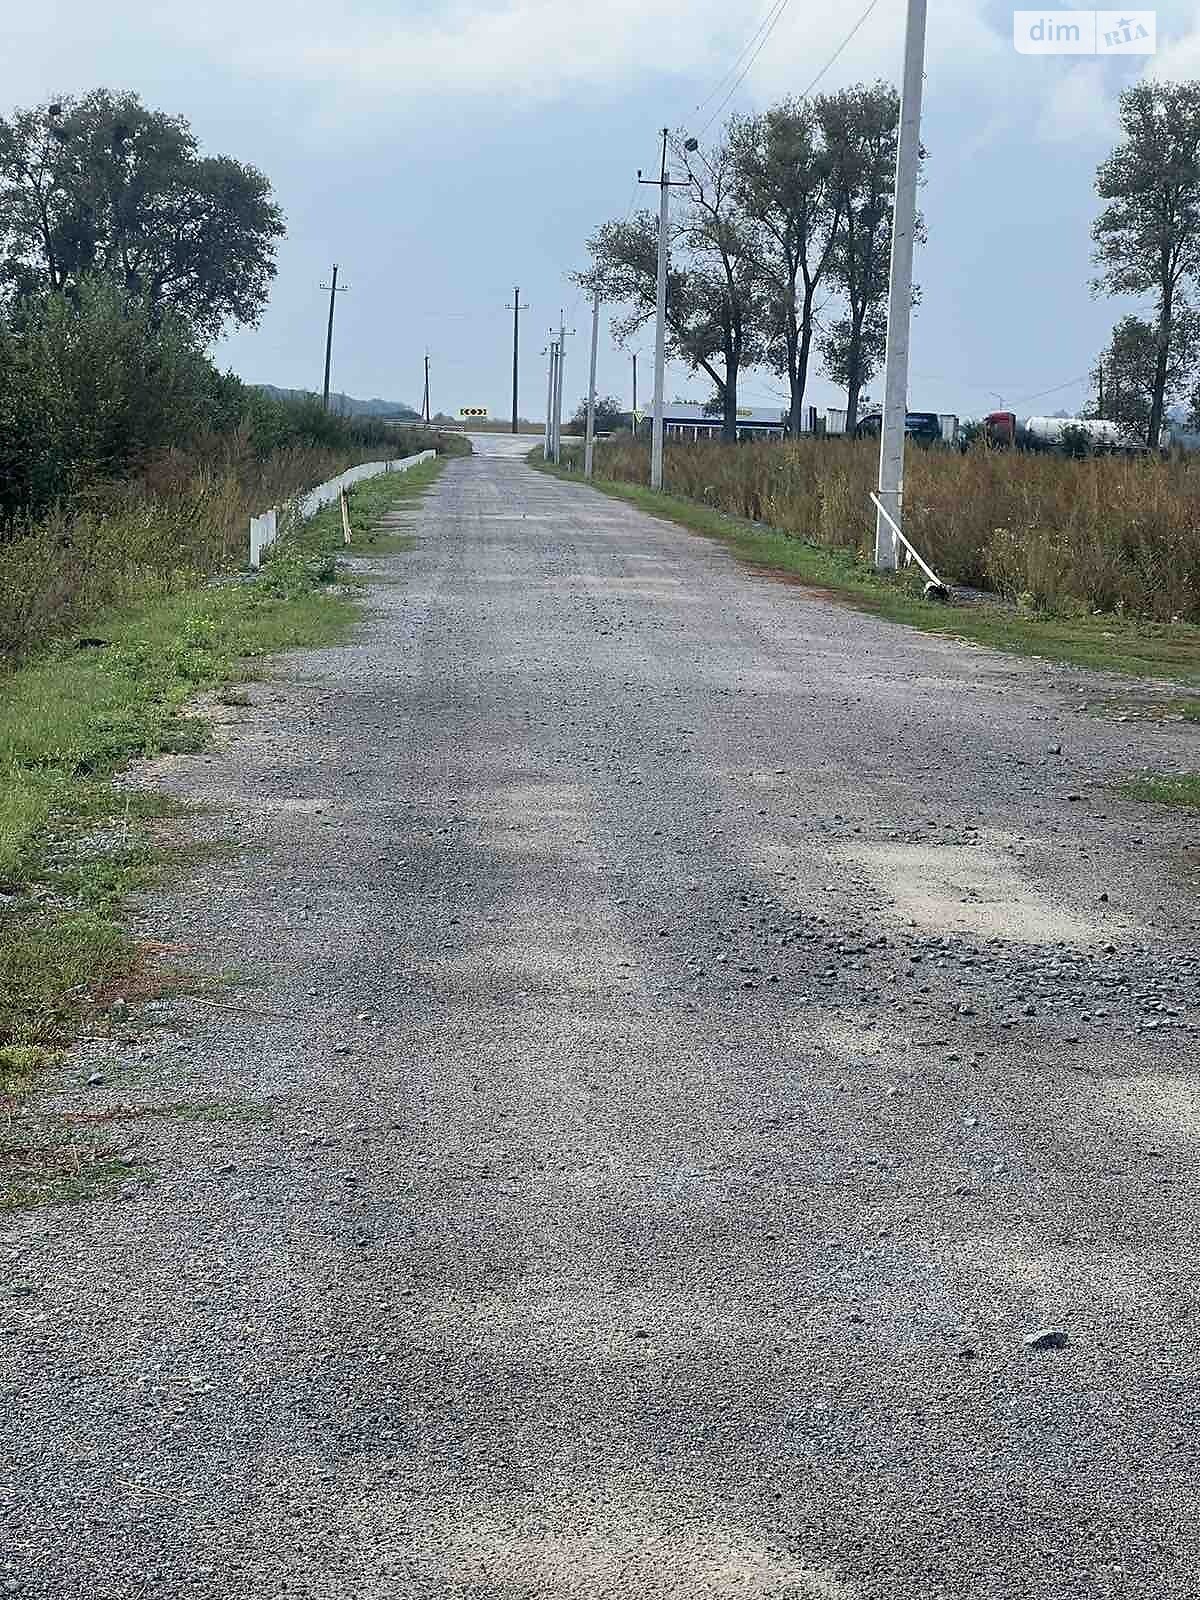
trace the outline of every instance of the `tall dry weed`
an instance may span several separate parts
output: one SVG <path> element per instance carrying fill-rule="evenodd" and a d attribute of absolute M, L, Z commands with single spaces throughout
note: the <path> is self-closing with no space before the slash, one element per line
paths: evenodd
<path fill-rule="evenodd" d="M 1200 621 L 1200 461 L 1098 458 L 1077 460 L 978 448 L 964 452 L 910 449 L 906 457 L 905 532 L 948 580 L 985 588 L 1057 613 L 1110 610 L 1145 619 Z M 806 439 L 795 443 L 673 444 L 667 448 L 666 477 L 671 491 L 739 516 L 768 524 L 796 538 L 868 556 L 873 547 L 875 515 L 868 496 L 877 479 L 877 445 L 840 439 Z M 598 473 L 632 483 L 648 483 L 648 452 L 643 441 L 625 438 L 599 446 Z"/>

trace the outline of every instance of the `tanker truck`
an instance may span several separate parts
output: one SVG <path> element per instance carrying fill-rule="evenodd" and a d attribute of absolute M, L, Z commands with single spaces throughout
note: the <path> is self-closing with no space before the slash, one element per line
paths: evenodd
<path fill-rule="evenodd" d="M 1117 424 L 1108 420 L 1073 417 L 1033 416 L 1023 419 L 1008 411 L 989 413 L 983 420 L 985 439 L 995 447 L 1075 454 L 1081 450 L 1095 454 L 1145 454 L 1145 446 L 1130 443 L 1122 434 Z"/>

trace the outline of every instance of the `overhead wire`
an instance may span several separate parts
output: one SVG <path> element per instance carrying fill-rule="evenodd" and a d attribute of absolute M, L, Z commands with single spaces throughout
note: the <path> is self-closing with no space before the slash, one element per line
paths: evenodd
<path fill-rule="evenodd" d="M 693 112 L 698 112 L 717 94 L 723 89 L 730 78 L 736 71 L 749 50 L 754 46 L 772 13 L 777 9 L 781 0 L 769 0 L 755 29 L 734 60 L 711 90 L 693 108 Z"/>
<path fill-rule="evenodd" d="M 732 99 L 767 44 L 775 28 L 787 9 L 790 0 L 778 0 L 769 22 L 758 43 L 730 87 L 700 130 L 701 136 L 712 125 Z"/>
<path fill-rule="evenodd" d="M 880 0 L 871 0 L 868 5 L 830 58 L 800 94 L 799 99 L 805 99 L 816 85 L 835 63 L 856 35 L 878 4 Z"/>

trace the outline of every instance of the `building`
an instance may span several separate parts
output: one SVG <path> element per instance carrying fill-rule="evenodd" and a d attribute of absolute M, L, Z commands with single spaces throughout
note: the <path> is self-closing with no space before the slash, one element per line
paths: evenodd
<path fill-rule="evenodd" d="M 723 426 L 722 415 L 709 413 L 701 403 L 669 402 L 664 405 L 664 434 L 667 439 L 693 441 L 721 438 Z M 737 411 L 738 439 L 769 438 L 781 439 L 784 435 L 786 413 L 780 409 L 739 407 Z M 641 425 L 643 432 L 648 432 L 652 426 L 651 417 L 647 411 Z"/>

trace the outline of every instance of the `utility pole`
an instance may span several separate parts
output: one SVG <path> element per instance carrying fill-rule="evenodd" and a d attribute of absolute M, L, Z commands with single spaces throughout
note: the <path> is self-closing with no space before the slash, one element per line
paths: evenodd
<path fill-rule="evenodd" d="M 920 155 L 920 129 L 927 0 L 908 0 L 891 250 L 884 397 L 880 444 L 878 498 L 897 524 L 903 527 L 903 476 L 906 424 L 913 257 L 916 223 L 916 195 Z M 875 567 L 880 570 L 896 570 L 900 544 L 881 511 L 876 512 Z"/>
<path fill-rule="evenodd" d="M 555 464 L 561 464 L 561 434 L 563 395 L 563 380 L 565 356 L 565 337 L 574 336 L 576 330 L 566 330 L 565 325 L 565 311 L 560 309 L 560 324 L 558 336 L 558 351 L 556 367 L 555 397 L 554 397 L 551 447 Z"/>
<path fill-rule="evenodd" d="M 637 388 L 637 368 L 639 352 L 635 351 L 632 354 L 632 406 L 631 419 L 632 429 L 636 434 L 637 424 L 638 395 Z"/>
<path fill-rule="evenodd" d="M 330 298 L 329 305 L 324 370 L 323 395 L 323 409 L 328 411 L 329 403 L 331 358 L 336 293 L 347 292 L 349 286 L 343 285 L 339 287 L 338 282 L 339 264 L 334 263 L 332 269 L 332 278 L 329 284 L 322 283 L 319 288 L 329 291 Z"/>
<path fill-rule="evenodd" d="M 519 349 L 519 317 L 522 312 L 528 310 L 530 306 L 521 304 L 519 287 L 515 287 L 513 305 L 505 308 L 513 311 L 513 351 L 512 374 L 512 419 L 511 430 L 514 435 L 519 432 L 518 419 L 518 371 Z"/>
<path fill-rule="evenodd" d="M 658 239 L 654 405 L 651 458 L 651 488 L 660 491 L 663 484 L 663 413 L 665 373 L 665 352 L 669 209 L 669 191 L 672 186 L 687 187 L 687 180 L 677 183 L 668 177 L 667 164 L 668 129 L 662 129 L 662 150 L 660 179 L 647 181 L 638 170 L 638 183 L 660 186 L 660 206 Z"/>
<path fill-rule="evenodd" d="M 552 429 L 553 407 L 557 381 L 557 347 L 551 330 L 552 337 L 544 354 L 549 355 L 548 382 L 544 444 L 544 461 L 550 461 L 552 457 Z"/>
<path fill-rule="evenodd" d="M 593 475 L 595 432 L 596 384 L 600 305 L 600 292 L 598 288 L 594 291 L 588 401 L 586 430 L 584 475 L 589 481 Z"/>
<path fill-rule="evenodd" d="M 424 380 L 423 417 L 427 425 L 431 423 L 430 410 L 430 354 L 427 350 L 424 359 Z"/>

